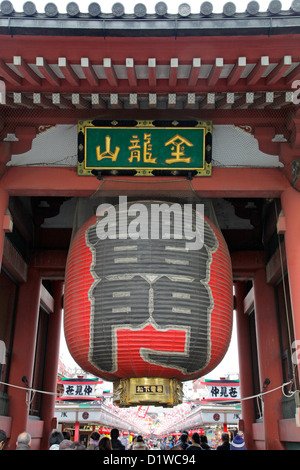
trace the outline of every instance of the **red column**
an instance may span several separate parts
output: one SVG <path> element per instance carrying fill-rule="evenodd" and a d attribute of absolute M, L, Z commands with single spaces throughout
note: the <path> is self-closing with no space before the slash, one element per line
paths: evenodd
<path fill-rule="evenodd" d="M 273 286 L 266 283 L 266 274 L 264 269 L 260 269 L 255 273 L 254 284 L 254 294 L 255 316 L 260 380 L 261 391 L 268 391 L 279 387 L 283 384 L 282 367 L 276 309 L 274 290 Z M 279 436 L 279 421 L 282 417 L 281 406 L 282 394 L 281 389 L 264 395 L 263 400 L 263 417 L 265 436 L 265 450 L 284 450 L 284 447 L 280 441 Z M 269 385 L 264 388 L 265 379 L 270 379 Z"/>
<path fill-rule="evenodd" d="M 300 341 L 300 258 L 300 193 L 292 188 L 287 189 L 289 190 L 284 191 L 281 197 L 282 207 L 285 218 L 285 243 L 287 264 L 289 280 L 290 294 L 294 327 L 295 339 L 297 341 L 296 345 L 298 345 Z M 299 369 L 300 365 L 298 356 L 298 374 L 300 374 Z"/>
<path fill-rule="evenodd" d="M 5 214 L 7 210 L 9 201 L 9 196 L 7 190 L 3 186 L 1 181 L 0 190 L 0 266 L 1 268 L 3 254 L 3 250 L 5 234 L 3 223 Z M 7 168 L 6 163 L 10 160 L 11 154 L 11 148 L 10 143 L 6 142 L 0 142 L 0 177 L 1 179 Z"/>
<path fill-rule="evenodd" d="M 8 207 L 9 197 L 7 191 L 0 186 L 0 267 L 2 263 L 2 262 L 5 233 L 4 228 L 3 230 L 4 217 Z"/>
<path fill-rule="evenodd" d="M 41 279 L 38 269 L 33 268 L 29 268 L 27 282 L 20 286 L 16 319 L 9 383 L 19 387 L 25 387 L 22 377 L 26 376 L 30 387 L 32 382 L 37 330 L 39 314 Z M 7 448 L 11 450 L 15 449 L 15 445 L 18 434 L 26 430 L 27 426 L 28 412 L 28 407 L 26 401 L 26 391 L 18 388 L 9 387 L 9 415 L 12 419 L 11 437 Z"/>
<path fill-rule="evenodd" d="M 74 436 L 74 442 L 79 442 L 79 436 L 80 424 L 77 420 L 75 423 Z"/>
<path fill-rule="evenodd" d="M 62 313 L 63 307 L 62 303 L 63 289 L 63 281 L 53 281 L 53 288 L 54 310 L 50 315 L 47 342 L 47 346 L 45 370 L 44 390 L 53 393 L 53 395 L 44 394 L 42 400 L 41 418 L 44 422 L 43 438 L 41 444 L 41 449 L 45 450 L 49 449 L 49 439 L 52 429 L 52 419 L 54 418 L 55 410 L 55 395 L 57 387 L 57 377 L 59 354 L 61 325 L 62 319 Z"/>
<path fill-rule="evenodd" d="M 244 313 L 244 301 L 246 294 L 245 282 L 239 281 L 234 283 L 234 287 L 236 306 L 236 317 L 237 337 L 239 364 L 240 386 L 241 394 L 241 398 L 249 397 L 253 395 L 252 372 L 251 363 L 251 355 L 249 333 L 248 315 Z M 241 401 L 242 409 L 242 417 L 244 424 L 244 428 L 243 430 L 246 447 L 249 451 L 254 449 L 253 442 L 253 437 L 252 426 L 255 421 L 255 416 L 254 403 L 253 399 Z"/>

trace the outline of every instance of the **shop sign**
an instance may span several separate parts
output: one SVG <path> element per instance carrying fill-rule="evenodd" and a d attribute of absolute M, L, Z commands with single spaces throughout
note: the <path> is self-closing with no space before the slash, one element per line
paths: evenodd
<path fill-rule="evenodd" d="M 77 382 L 71 381 L 67 382 L 62 380 L 59 384 L 63 385 L 63 393 L 56 400 L 71 400 L 69 401 L 78 400 L 82 400 L 86 401 L 95 400 L 100 400 L 98 389 L 100 384 L 104 383 L 101 381 L 89 381 L 83 382 L 81 381 Z"/>
<path fill-rule="evenodd" d="M 77 421 L 82 423 L 91 422 L 98 422 L 100 419 L 100 410 L 90 410 L 92 409 L 85 410 L 75 409 L 77 410 L 72 410 L 60 408 L 56 408 L 55 412 L 55 416 L 57 420 L 60 424 L 61 422 L 66 423 L 73 423 Z"/>
<path fill-rule="evenodd" d="M 202 413 L 203 419 L 204 424 L 221 424 L 225 423 L 230 424 L 238 424 L 238 423 L 241 418 L 241 412 L 242 411 L 238 410 L 235 412 L 204 412 Z"/>
<path fill-rule="evenodd" d="M 205 401 L 240 401 L 240 383 L 217 383 L 207 384 L 206 382 L 205 386 L 206 392 Z"/>
<path fill-rule="evenodd" d="M 177 122 L 162 123 L 151 121 L 134 121 L 130 123 L 116 122 L 112 125 L 106 122 L 94 120 L 95 121 L 78 121 L 78 175 L 94 174 L 100 176 L 107 174 L 114 175 L 122 174 L 151 176 L 160 175 L 170 175 L 211 176 L 211 171 L 212 127 L 211 122 L 203 121 L 194 121 L 189 124 L 181 125 Z"/>
<path fill-rule="evenodd" d="M 77 415 L 76 411 L 64 410 L 55 410 L 55 417 L 56 417 L 58 422 L 63 422 L 67 423 L 72 422 L 76 422 L 77 420 Z"/>

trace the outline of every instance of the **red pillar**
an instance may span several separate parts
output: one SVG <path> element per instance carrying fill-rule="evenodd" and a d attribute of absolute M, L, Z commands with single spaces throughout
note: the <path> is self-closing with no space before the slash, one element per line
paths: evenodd
<path fill-rule="evenodd" d="M 264 269 L 260 269 L 255 273 L 254 284 L 254 294 L 255 316 L 259 367 L 260 381 L 261 391 L 268 391 L 280 387 L 283 383 L 282 366 L 277 319 L 276 314 L 276 307 L 274 291 L 274 287 L 266 283 L 266 274 Z M 281 407 L 282 393 L 280 389 L 264 395 L 263 398 L 263 417 L 265 437 L 265 450 L 284 450 L 284 445 L 280 442 L 279 433 L 279 421 L 282 417 Z M 265 379 L 270 379 L 269 385 L 264 388 Z"/>
<path fill-rule="evenodd" d="M 62 319 L 62 313 L 63 307 L 62 303 L 63 291 L 63 281 L 53 281 L 53 288 L 54 310 L 50 315 L 47 342 L 47 348 L 45 370 L 44 390 L 53 393 L 53 395 L 44 394 L 42 398 L 42 403 L 41 418 L 44 422 L 43 438 L 41 444 L 41 449 L 45 450 L 49 449 L 49 439 L 52 429 L 52 419 L 54 418 L 55 410 L 55 395 L 57 387 L 57 377 L 59 354 L 61 325 Z"/>
<path fill-rule="evenodd" d="M 41 280 L 40 275 L 38 270 L 34 268 L 29 268 L 27 282 L 20 286 L 16 319 L 13 348 L 9 380 L 10 384 L 20 387 L 25 387 L 22 377 L 26 376 L 30 387 L 32 382 L 37 330 L 39 314 Z M 11 437 L 8 444 L 8 449 L 13 450 L 19 433 L 27 430 L 28 408 L 26 401 L 26 391 L 18 388 L 9 387 L 9 415 L 12 419 Z"/>
<path fill-rule="evenodd" d="M 0 267 L 2 263 L 3 251 L 3 250 L 5 234 L 4 227 L 4 217 L 8 207 L 9 197 L 7 191 L 0 186 Z"/>
<path fill-rule="evenodd" d="M 79 436 L 80 424 L 77 420 L 75 423 L 74 436 L 74 442 L 79 442 Z"/>
<path fill-rule="evenodd" d="M 282 207 L 285 218 L 285 243 L 287 264 L 289 280 L 290 294 L 294 327 L 294 331 L 297 351 L 299 350 L 300 338 L 300 255 L 300 193 L 292 188 L 287 189 L 289 190 L 284 191 L 281 197 Z M 298 355 L 298 380 L 300 372 L 299 355 Z M 297 360 L 297 354 L 293 355 L 293 360 Z"/>
<path fill-rule="evenodd" d="M 237 338 L 238 347 L 239 367 L 240 382 L 241 398 L 249 397 L 253 395 L 251 358 L 251 352 L 250 347 L 248 315 L 244 313 L 244 301 L 246 294 L 246 289 L 245 282 L 241 281 L 234 282 L 234 287 L 236 307 L 236 316 Z M 253 399 L 241 401 L 242 409 L 242 417 L 244 425 L 244 429 L 243 429 L 246 448 L 249 450 L 254 450 L 252 426 L 255 421 L 255 412 Z"/>
<path fill-rule="evenodd" d="M 0 189 L 0 266 L 1 268 L 3 254 L 3 250 L 5 234 L 4 227 L 4 217 L 8 208 L 9 196 L 7 191 L 1 182 Z M 1 179 L 6 170 L 6 163 L 10 160 L 11 152 L 10 143 L 6 142 L 0 142 L 0 177 Z"/>

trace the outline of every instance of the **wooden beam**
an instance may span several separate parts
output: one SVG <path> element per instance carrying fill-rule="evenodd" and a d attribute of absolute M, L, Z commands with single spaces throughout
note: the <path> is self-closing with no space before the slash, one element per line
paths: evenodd
<path fill-rule="evenodd" d="M 246 92 L 242 97 L 238 99 L 233 103 L 232 108 L 235 109 L 247 106 L 247 107 L 253 104 L 254 98 L 254 93 L 252 92 Z"/>
<path fill-rule="evenodd" d="M 216 102 L 216 108 L 221 109 L 227 109 L 231 108 L 234 103 L 235 96 L 234 93 L 226 93 L 226 95 L 222 98 Z"/>
<path fill-rule="evenodd" d="M 286 93 L 282 93 L 274 99 L 272 103 L 267 105 L 268 108 L 278 107 L 278 106 L 282 107 L 289 106 L 293 103 L 293 92 L 284 92 Z"/>
<path fill-rule="evenodd" d="M 137 86 L 137 80 L 135 70 L 134 59 L 132 58 L 126 58 L 126 65 L 127 75 L 130 86 L 134 87 Z"/>
<path fill-rule="evenodd" d="M 149 58 L 148 61 L 148 76 L 149 84 L 151 87 L 155 87 L 156 85 L 156 59 L 154 58 Z"/>
<path fill-rule="evenodd" d="M 169 86 L 172 87 L 176 86 L 178 73 L 178 58 L 171 58 L 170 64 L 169 81 Z"/>
<path fill-rule="evenodd" d="M 295 69 L 290 72 L 285 79 L 285 84 L 288 86 L 290 86 L 295 80 L 299 80 L 300 78 L 300 63 L 299 65 L 295 67 Z"/>
<path fill-rule="evenodd" d="M 284 56 L 279 63 L 270 73 L 266 78 L 266 83 L 269 85 L 273 84 L 277 82 L 282 78 L 285 72 L 289 69 L 292 64 L 292 60 L 291 56 Z"/>
<path fill-rule="evenodd" d="M 176 105 L 176 93 L 169 93 L 168 96 L 168 108 L 171 109 L 175 107 Z"/>
<path fill-rule="evenodd" d="M 99 84 L 99 80 L 88 58 L 81 58 L 81 66 L 83 70 L 85 76 L 90 85 L 94 86 L 98 86 Z"/>
<path fill-rule="evenodd" d="M 227 86 L 232 86 L 236 84 L 239 79 L 240 79 L 242 74 L 245 69 L 246 65 L 246 57 L 239 57 L 237 62 L 234 66 L 229 75 L 227 79 Z"/>
<path fill-rule="evenodd" d="M 122 103 L 121 102 L 118 94 L 116 93 L 111 93 L 110 96 L 110 107 L 115 109 L 119 109 L 123 107 Z"/>
<path fill-rule="evenodd" d="M 65 269 L 68 255 L 67 251 L 63 250 L 40 250 L 38 251 L 34 250 L 31 255 L 30 260 L 30 265 L 38 269 L 39 269 L 42 278 L 46 278 L 57 279 L 64 278 Z"/>
<path fill-rule="evenodd" d="M 72 109 L 74 109 L 74 107 L 71 101 L 64 97 L 62 94 L 58 93 L 52 93 L 52 103 L 57 106 L 61 108 Z"/>
<path fill-rule="evenodd" d="M 149 101 L 149 108 L 156 108 L 157 104 L 157 97 L 156 93 L 151 93 L 148 95 Z"/>
<path fill-rule="evenodd" d="M 73 86 L 78 86 L 80 82 L 78 77 L 76 73 L 75 73 L 68 60 L 64 57 L 59 57 L 58 60 L 58 65 L 60 68 L 66 80 Z"/>
<path fill-rule="evenodd" d="M 196 86 L 198 79 L 201 66 L 201 59 L 199 58 L 193 58 L 193 60 L 190 72 L 188 81 L 188 85 L 191 87 Z"/>
<path fill-rule="evenodd" d="M 13 59 L 13 63 L 14 65 L 25 79 L 31 84 L 41 86 L 42 82 L 41 78 L 31 69 L 24 59 L 20 56 L 14 56 Z"/>
<path fill-rule="evenodd" d="M 104 109 L 107 107 L 105 102 L 100 96 L 98 93 L 92 93 L 91 96 L 91 104 L 92 108 L 97 108 Z"/>
<path fill-rule="evenodd" d="M 262 96 L 258 97 L 259 98 L 254 99 L 253 103 L 248 106 L 248 108 L 267 107 L 265 106 L 271 105 L 274 101 L 274 92 L 265 92 L 267 93 L 263 93 Z"/>
<path fill-rule="evenodd" d="M 210 109 L 215 107 L 215 93 L 207 93 L 203 100 L 200 103 L 200 108 L 203 109 Z"/>
<path fill-rule="evenodd" d="M 54 300 L 50 293 L 48 291 L 44 286 L 42 283 L 41 285 L 40 302 L 41 304 L 48 313 L 53 313 L 54 311 Z"/>
<path fill-rule="evenodd" d="M 99 188 L 99 181 L 93 176 L 82 177 L 77 174 L 77 168 L 51 167 L 17 167 L 8 167 L 1 180 L 3 188 L 7 190 L 10 196 L 45 196 L 82 197 L 91 196 Z M 290 185 L 280 168 L 224 168 L 214 167 L 212 177 L 196 177 L 190 183 L 195 191 L 205 197 L 279 197 Z M 135 191 L 142 195 L 147 192 L 154 193 L 153 184 L 148 184 L 154 182 L 153 177 L 128 177 L 124 176 L 118 184 L 117 190 L 119 195 L 122 191 Z M 178 178 L 175 185 L 173 177 L 161 177 L 156 180 L 155 188 L 159 191 L 164 191 L 168 194 L 178 192 L 179 189 L 186 190 L 190 187 L 185 178 Z M 116 183 L 114 177 L 105 177 L 105 181 L 100 190 L 104 194 L 116 193 Z"/>
<path fill-rule="evenodd" d="M 184 106 L 186 109 L 193 108 L 195 106 L 196 102 L 196 97 L 195 93 L 188 93 L 187 96 L 187 98 Z"/>
<path fill-rule="evenodd" d="M 4 240 L 3 253 L 2 266 L 7 269 L 10 274 L 19 282 L 27 282 L 27 276 L 28 266 L 23 259 L 9 239 L 6 236 Z"/>
<path fill-rule="evenodd" d="M 239 251 L 230 253 L 231 257 L 232 267 L 234 279 L 250 279 L 255 276 L 255 272 L 265 266 L 264 254 L 260 251 Z"/>
<path fill-rule="evenodd" d="M 219 78 L 223 68 L 224 63 L 223 58 L 217 58 L 216 57 L 215 62 L 209 75 L 207 82 L 208 86 L 214 86 L 217 82 Z"/>
<path fill-rule="evenodd" d="M 43 108 L 55 108 L 55 106 L 51 100 L 47 98 L 42 94 L 40 93 L 33 93 L 33 103 L 35 106 L 39 106 Z"/>
<path fill-rule="evenodd" d="M 116 87 L 118 86 L 118 82 L 112 63 L 111 58 L 104 58 L 103 61 L 103 65 L 105 74 L 110 86 Z"/>
<path fill-rule="evenodd" d="M 90 108 L 90 106 L 87 100 L 86 100 L 78 93 L 73 93 L 72 96 L 72 104 L 77 108 L 81 109 L 85 109 Z"/>
<path fill-rule="evenodd" d="M 3 60 L 4 59 L 0 58 L 0 75 L 10 83 L 13 85 L 18 86 L 22 85 L 23 79 L 18 75 L 9 67 L 6 64 Z"/>
<path fill-rule="evenodd" d="M 267 56 L 262 56 L 259 62 L 255 65 L 253 69 L 248 76 L 246 80 L 247 84 L 248 85 L 252 85 L 256 83 L 262 77 L 263 73 L 267 68 L 269 65 L 269 57 Z"/>
<path fill-rule="evenodd" d="M 133 94 L 129 94 L 129 104 L 131 108 L 133 108 L 138 109 L 139 107 L 138 99 L 138 95 L 135 93 Z"/>
<path fill-rule="evenodd" d="M 60 78 L 57 76 L 48 64 L 46 60 L 42 57 L 36 57 L 36 65 L 39 69 L 43 75 L 46 81 L 52 85 L 56 87 L 56 86 L 60 86 L 61 82 Z"/>
<path fill-rule="evenodd" d="M 33 101 L 32 101 L 22 93 L 16 92 L 12 94 L 14 95 L 13 96 L 14 104 L 17 104 L 22 105 L 26 107 L 33 108 Z"/>

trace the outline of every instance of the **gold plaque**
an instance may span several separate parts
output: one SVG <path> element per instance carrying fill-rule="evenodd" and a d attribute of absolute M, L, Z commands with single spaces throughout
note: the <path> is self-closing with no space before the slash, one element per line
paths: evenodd
<path fill-rule="evenodd" d="M 139 377 L 137 378 L 131 378 L 121 379 L 117 382 L 114 383 L 114 403 L 121 407 L 126 407 L 140 405 L 148 405 L 168 407 L 172 407 L 182 403 L 183 392 L 182 389 L 182 384 L 178 379 L 174 378 L 144 377 Z"/>

